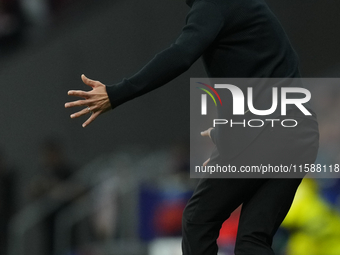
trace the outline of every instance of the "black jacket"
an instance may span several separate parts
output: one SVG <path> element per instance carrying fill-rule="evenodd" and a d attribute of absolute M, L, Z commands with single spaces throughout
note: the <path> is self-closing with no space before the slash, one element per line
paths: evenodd
<path fill-rule="evenodd" d="M 108 86 L 107 91 L 113 108 L 125 102 L 161 86 L 175 78 L 187 70 L 199 57 L 203 55 L 203 61 L 209 77 L 295 77 L 299 76 L 298 65 L 298 59 L 287 37 L 280 24 L 263 0 L 187 0 L 188 5 L 192 6 L 186 19 L 186 23 L 179 38 L 170 47 L 159 53 L 135 75 L 113 86 Z"/>
<path fill-rule="evenodd" d="M 186 19 L 186 24 L 177 40 L 168 48 L 159 53 L 137 73 L 128 79 L 124 79 L 119 83 L 112 86 L 107 86 L 107 90 L 112 107 L 114 108 L 121 104 L 138 96 L 142 95 L 167 83 L 187 70 L 198 58 L 202 56 L 206 71 L 209 77 L 299 77 L 298 58 L 278 20 L 263 0 L 186 0 L 187 4 L 191 7 Z M 257 133 L 253 129 L 245 140 L 243 147 L 256 137 Z"/>

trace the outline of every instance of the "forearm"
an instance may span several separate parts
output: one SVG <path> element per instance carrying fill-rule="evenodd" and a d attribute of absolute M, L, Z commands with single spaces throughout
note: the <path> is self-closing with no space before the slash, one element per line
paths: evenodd
<path fill-rule="evenodd" d="M 107 86 L 107 92 L 109 96 L 112 108 L 114 108 L 127 101 L 151 91 L 169 82 L 184 72 L 196 61 L 199 56 L 191 55 L 180 47 L 174 44 L 172 46 L 156 55 L 154 58 L 137 73 L 131 77 L 115 85 Z"/>
<path fill-rule="evenodd" d="M 166 49 L 158 54 L 137 73 L 128 79 L 124 79 L 119 83 L 111 86 L 107 86 L 107 92 L 111 103 L 112 109 L 127 101 L 142 95 L 167 83 L 187 70 L 203 53 L 209 45 L 213 42 L 223 26 L 224 20 L 215 4 L 208 2 L 197 2 L 187 16 L 187 22 L 176 42 Z"/>

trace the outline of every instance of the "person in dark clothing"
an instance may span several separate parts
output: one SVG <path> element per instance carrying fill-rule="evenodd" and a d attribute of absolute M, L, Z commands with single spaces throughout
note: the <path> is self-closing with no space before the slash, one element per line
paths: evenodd
<path fill-rule="evenodd" d="M 67 94 L 85 99 L 67 103 L 64 107 L 86 106 L 86 108 L 70 116 L 74 118 L 90 113 L 91 117 L 83 124 L 84 128 L 101 114 L 134 98 L 140 96 L 165 84 L 184 72 L 201 56 L 209 77 L 278 78 L 282 77 L 295 78 L 300 77 L 298 66 L 298 58 L 278 20 L 263 0 L 186 0 L 187 4 L 191 7 L 186 19 L 186 24 L 177 40 L 168 48 L 158 54 L 138 72 L 130 78 L 124 79 L 119 83 L 111 86 L 106 86 L 100 82 L 91 80 L 82 75 L 83 82 L 93 88 L 90 92 L 70 90 Z M 243 204 L 234 254 L 261 255 L 273 254 L 271 247 L 273 236 L 287 213 L 303 176 L 295 179 L 201 179 L 183 214 L 183 240 L 182 244 L 183 254 L 208 255 L 217 254 L 218 248 L 216 242 L 222 224 L 239 205 Z M 268 125 L 259 131 L 246 132 L 245 129 L 237 129 L 233 135 L 218 129 L 210 129 L 202 133 L 203 136 L 209 136 L 217 145 L 210 159 L 205 164 L 227 163 L 238 165 L 246 163 L 248 165 L 264 163 L 314 163 L 318 147 L 318 128 L 315 113 L 309 108 L 313 115 L 305 117 L 296 109 L 292 108 L 287 112 L 287 116 L 293 116 L 299 121 L 299 127 L 293 130 Z M 268 88 L 259 86 L 254 92 L 254 96 L 261 103 L 261 97 L 268 92 Z M 232 137 L 242 137 L 242 145 L 235 151 L 233 145 L 238 142 Z M 232 152 L 232 156 L 227 153 Z"/>

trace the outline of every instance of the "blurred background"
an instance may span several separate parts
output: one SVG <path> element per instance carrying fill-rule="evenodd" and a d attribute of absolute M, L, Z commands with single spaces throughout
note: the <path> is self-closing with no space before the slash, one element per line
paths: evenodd
<path fill-rule="evenodd" d="M 180 255 L 181 215 L 186 202 L 192 193 L 197 181 L 189 178 L 189 77 L 206 77 L 201 61 L 197 61 L 190 70 L 163 87 L 128 103 L 101 117 L 84 130 L 81 126 L 85 119 L 70 120 L 69 116 L 74 110 L 64 109 L 64 103 L 71 100 L 67 95 L 68 89 L 87 89 L 80 79 L 82 73 L 105 84 L 113 84 L 137 71 L 159 51 L 170 45 L 179 35 L 189 9 L 183 0 L 144 0 L 0 0 L 0 131 L 0 255 L 46 255 L 117 255 Z M 299 189 L 294 205 L 275 238 L 274 249 L 278 255 L 340 255 L 340 182 L 336 179 L 309 179 L 305 180 Z M 301 72 L 304 77 L 339 77 L 340 73 L 340 2 L 334 0 L 314 1 L 292 0 L 281 1 L 267 0 L 269 5 L 282 23 L 301 61 Z M 310 88 L 315 106 L 320 122 L 321 140 L 318 162 L 324 164 L 340 163 L 340 86 Z M 237 228 L 239 209 L 223 226 L 219 239 L 220 255 L 233 254 L 233 245 Z"/>

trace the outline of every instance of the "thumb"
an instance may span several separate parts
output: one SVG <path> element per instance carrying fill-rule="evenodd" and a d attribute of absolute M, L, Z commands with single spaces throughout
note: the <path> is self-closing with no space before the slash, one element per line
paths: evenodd
<path fill-rule="evenodd" d="M 210 133 L 213 128 L 210 128 L 206 130 L 201 132 L 201 136 L 209 136 L 210 138 Z"/>
<path fill-rule="evenodd" d="M 87 85 L 93 88 L 96 86 L 96 81 L 92 80 L 88 78 L 83 74 L 81 76 L 82 81 Z"/>

